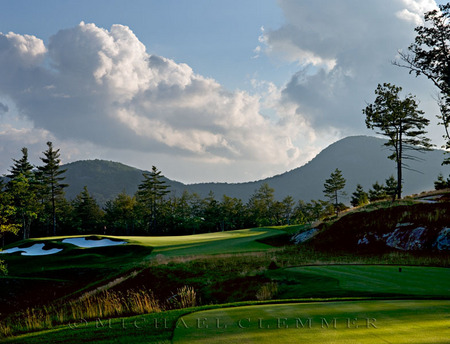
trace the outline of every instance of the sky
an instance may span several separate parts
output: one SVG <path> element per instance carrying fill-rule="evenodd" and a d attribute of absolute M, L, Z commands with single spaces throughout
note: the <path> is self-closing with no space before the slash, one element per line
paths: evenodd
<path fill-rule="evenodd" d="M 62 163 L 90 159 L 106 159 L 149 170 L 154 164 L 166 177 L 186 183 L 207 182 L 240 182 L 257 180 L 285 172 L 303 165 L 331 143 L 350 135 L 376 135 L 366 128 L 362 109 L 375 99 L 374 91 L 379 83 L 389 82 L 403 88 L 402 96 L 415 95 L 431 124 L 428 129 L 429 136 L 439 148 L 443 143 L 443 128 L 437 125 L 436 88 L 424 77 L 417 78 L 391 63 L 414 41 L 416 26 L 423 24 L 423 13 L 447 1 L 421 0 L 232 0 L 228 1 L 210 0 L 64 0 L 0 0 L 0 173 L 6 173 L 15 159 L 21 159 L 21 147 L 28 147 L 30 162 L 38 165 L 49 140 L 60 150 Z"/>

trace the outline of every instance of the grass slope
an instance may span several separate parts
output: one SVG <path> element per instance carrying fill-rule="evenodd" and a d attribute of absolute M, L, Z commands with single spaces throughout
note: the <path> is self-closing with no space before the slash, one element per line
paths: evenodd
<path fill-rule="evenodd" d="M 278 283 L 279 289 L 278 298 L 320 297 L 341 296 L 392 296 L 403 297 L 407 296 L 426 297 L 439 297 L 450 298 L 450 268 L 402 266 L 400 273 L 398 266 L 369 265 L 324 265 L 322 266 L 306 266 L 276 270 L 267 272 L 267 276 Z"/>
<path fill-rule="evenodd" d="M 177 344 L 188 343 L 192 344 L 197 343 L 269 343 L 332 343 L 336 344 L 353 343 L 412 343 L 416 344 L 435 343 L 448 343 L 450 332 L 448 315 L 450 311 L 450 301 L 364 301 L 317 303 L 276 304 L 217 309 L 194 313 L 181 317 L 174 332 L 173 343 Z"/>
<path fill-rule="evenodd" d="M 272 247 L 260 241 L 266 238 L 283 234 L 284 232 L 278 229 L 268 228 L 256 228 L 249 229 L 221 232 L 184 236 L 160 237 L 125 237 L 126 240 L 135 244 L 153 247 L 153 255 L 161 254 L 168 257 L 191 255 L 198 255 L 230 253 L 237 253 L 259 251 L 267 250 Z"/>

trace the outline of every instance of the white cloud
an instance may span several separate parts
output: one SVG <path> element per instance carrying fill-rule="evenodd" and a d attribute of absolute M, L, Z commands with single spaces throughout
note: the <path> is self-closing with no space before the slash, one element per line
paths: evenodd
<path fill-rule="evenodd" d="M 114 24 L 109 31 L 83 22 L 76 27 L 62 30 L 50 38 L 48 47 L 43 46 L 43 41 L 35 37 L 14 34 L 0 35 L 0 72 L 11 71 L 0 79 L 0 95 L 11 100 L 20 115 L 32 123 L 33 129 L 29 129 L 37 139 L 49 135 L 61 142 L 85 142 L 95 146 L 101 151 L 111 149 L 168 154 L 201 161 L 224 162 L 252 161 L 271 165 L 292 166 L 298 163 L 298 149 L 292 142 L 290 123 L 286 120 L 275 123 L 261 114 L 260 97 L 243 91 L 227 91 L 215 80 L 196 74 L 188 65 L 148 53 L 145 47 L 128 27 Z M 19 131 L 13 137 L 32 134 Z M 3 132 L 2 140 L 14 139 Z"/>
<path fill-rule="evenodd" d="M 28 146 L 37 157 L 45 148 L 45 142 L 50 139 L 60 148 L 64 159 L 99 158 L 118 160 L 147 170 L 154 163 L 170 177 L 187 181 L 212 180 L 241 181 L 269 176 L 298 166 L 312 158 L 322 148 L 344 135 L 367 133 L 361 109 L 373 98 L 373 92 L 378 83 L 391 82 L 418 96 L 430 118 L 434 115 L 429 99 L 434 87 L 422 79 L 417 79 L 391 64 L 399 49 L 404 49 L 414 40 L 414 28 L 425 11 L 436 5 L 431 0 L 383 0 L 307 1 L 279 0 L 286 23 L 276 30 L 261 27 L 257 46 L 253 52 L 254 59 L 264 53 L 288 62 L 296 70 L 281 88 L 270 81 L 252 80 L 253 92 L 227 90 L 216 80 L 197 74 L 189 65 L 149 53 L 128 26 L 114 25 L 108 30 L 86 23 L 60 31 L 50 38 L 47 46 L 37 37 L 12 33 L 0 34 L 0 135 L 1 157 L 16 157 L 22 146 Z"/>
<path fill-rule="evenodd" d="M 281 102 L 295 108 L 295 114 L 304 120 L 316 137 L 327 135 L 342 137 L 350 134 L 367 133 L 362 112 L 367 102 L 373 101 L 373 93 L 378 83 L 389 82 L 403 86 L 405 92 L 417 94 L 419 99 L 429 99 L 433 87 L 423 79 L 416 79 L 405 70 L 391 65 L 399 49 L 405 49 L 414 39 L 414 28 L 417 24 L 417 18 L 423 18 L 423 12 L 436 7 L 434 1 L 394 0 L 368 0 L 363 2 L 359 0 L 334 1 L 330 0 L 310 2 L 306 1 L 280 0 L 280 5 L 285 15 L 286 23 L 276 30 L 264 30 L 265 42 L 270 49 L 268 53 L 273 54 L 275 50 L 289 56 L 291 61 L 299 61 L 301 66 L 283 88 Z M 425 106 L 430 118 L 434 116 L 436 108 L 427 101 L 420 104 Z"/>
<path fill-rule="evenodd" d="M 397 17 L 403 20 L 412 22 L 415 25 L 424 25 L 423 15 L 424 13 L 438 8 L 434 0 L 401 0 L 406 8 L 403 9 L 396 12 Z"/>

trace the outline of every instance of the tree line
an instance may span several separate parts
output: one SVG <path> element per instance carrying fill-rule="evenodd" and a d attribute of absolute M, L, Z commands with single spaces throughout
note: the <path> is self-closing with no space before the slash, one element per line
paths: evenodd
<path fill-rule="evenodd" d="M 6 182 L 0 182 L 0 225 L 3 244 L 6 236 L 17 241 L 17 234 L 22 238 L 45 236 L 98 233 L 122 235 L 178 235 L 222 231 L 261 226 L 299 224 L 312 222 L 333 211 L 327 201 L 296 202 L 290 195 L 279 201 L 274 198 L 274 190 L 265 182 L 245 203 L 240 199 L 223 195 L 219 201 L 212 192 L 205 199 L 194 193 L 184 192 L 178 196 L 171 192 L 161 172 L 153 165 L 151 172 L 144 172 L 142 181 L 134 195 L 129 195 L 123 192 L 100 207 L 86 186 L 73 200 L 66 200 L 63 190 L 69 185 L 64 183 L 64 170 L 60 166 L 59 149 L 55 150 L 51 142 L 47 142 L 48 148 L 43 154 L 41 166 L 34 166 L 28 161 L 28 148 L 22 148 L 22 158 L 13 160 L 13 164 L 6 175 Z"/>
<path fill-rule="evenodd" d="M 66 200 L 63 190 L 69 185 L 64 183 L 64 174 L 66 170 L 60 167 L 60 153 L 49 141 L 41 159 L 42 166 L 34 166 L 29 163 L 27 148 L 22 148 L 22 158 L 13 160 L 13 164 L 6 175 L 6 183 L 2 182 L 0 189 L 0 225 L 3 244 L 7 235 L 12 240 L 17 240 L 17 235 L 24 239 L 43 236 L 83 234 L 136 235 L 183 235 L 266 226 L 304 224 L 337 214 L 348 207 L 342 201 L 346 181 L 339 169 L 335 170 L 325 182 L 323 191 L 327 200 L 295 201 L 291 195 L 281 200 L 275 200 L 275 190 L 266 183 L 262 184 L 245 203 L 240 199 L 224 195 L 218 200 L 212 192 L 204 199 L 197 194 L 185 191 L 179 196 L 171 192 L 161 172 L 153 165 L 151 172 L 144 172 L 142 181 L 134 195 L 121 192 L 101 208 L 86 186 L 73 200 Z M 360 206 L 372 201 L 389 198 L 396 194 L 397 186 L 393 176 L 386 181 L 386 186 L 376 182 L 367 194 L 359 184 L 352 196 L 351 205 Z"/>

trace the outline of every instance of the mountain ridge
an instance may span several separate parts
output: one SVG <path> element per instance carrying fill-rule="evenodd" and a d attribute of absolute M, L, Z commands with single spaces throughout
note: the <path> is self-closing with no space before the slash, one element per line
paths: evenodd
<path fill-rule="evenodd" d="M 382 183 L 392 175 L 396 176 L 395 163 L 387 158 L 389 149 L 383 145 L 386 140 L 370 136 L 349 136 L 333 143 L 324 149 L 309 162 L 301 166 L 277 175 L 260 180 L 237 183 L 214 182 L 186 184 L 165 178 L 165 180 L 174 194 L 179 197 L 184 191 L 194 192 L 205 198 L 212 191 L 217 199 L 221 199 L 223 195 L 239 198 L 246 202 L 257 189 L 264 183 L 275 189 L 275 197 L 280 200 L 289 195 L 298 200 L 323 199 L 323 183 L 336 168 L 340 169 L 347 181 L 345 189 L 347 196 L 343 201 L 349 203 L 351 193 L 355 190 L 357 184 L 361 184 L 366 191 L 377 181 Z M 142 173 L 147 171 L 136 168 L 117 162 L 96 159 L 94 160 L 81 160 L 63 165 L 62 168 L 67 168 L 66 181 L 69 185 L 66 194 L 69 199 L 74 198 L 86 185 L 91 193 L 101 205 L 123 191 L 131 195 L 135 193 L 143 178 Z M 407 170 L 404 171 L 404 195 L 416 193 L 432 189 L 439 173 L 446 175 L 450 174 L 450 166 L 441 166 L 443 155 L 443 150 L 435 150 L 421 154 L 419 153 L 424 162 L 411 161 L 411 168 L 421 171 L 422 174 Z"/>

